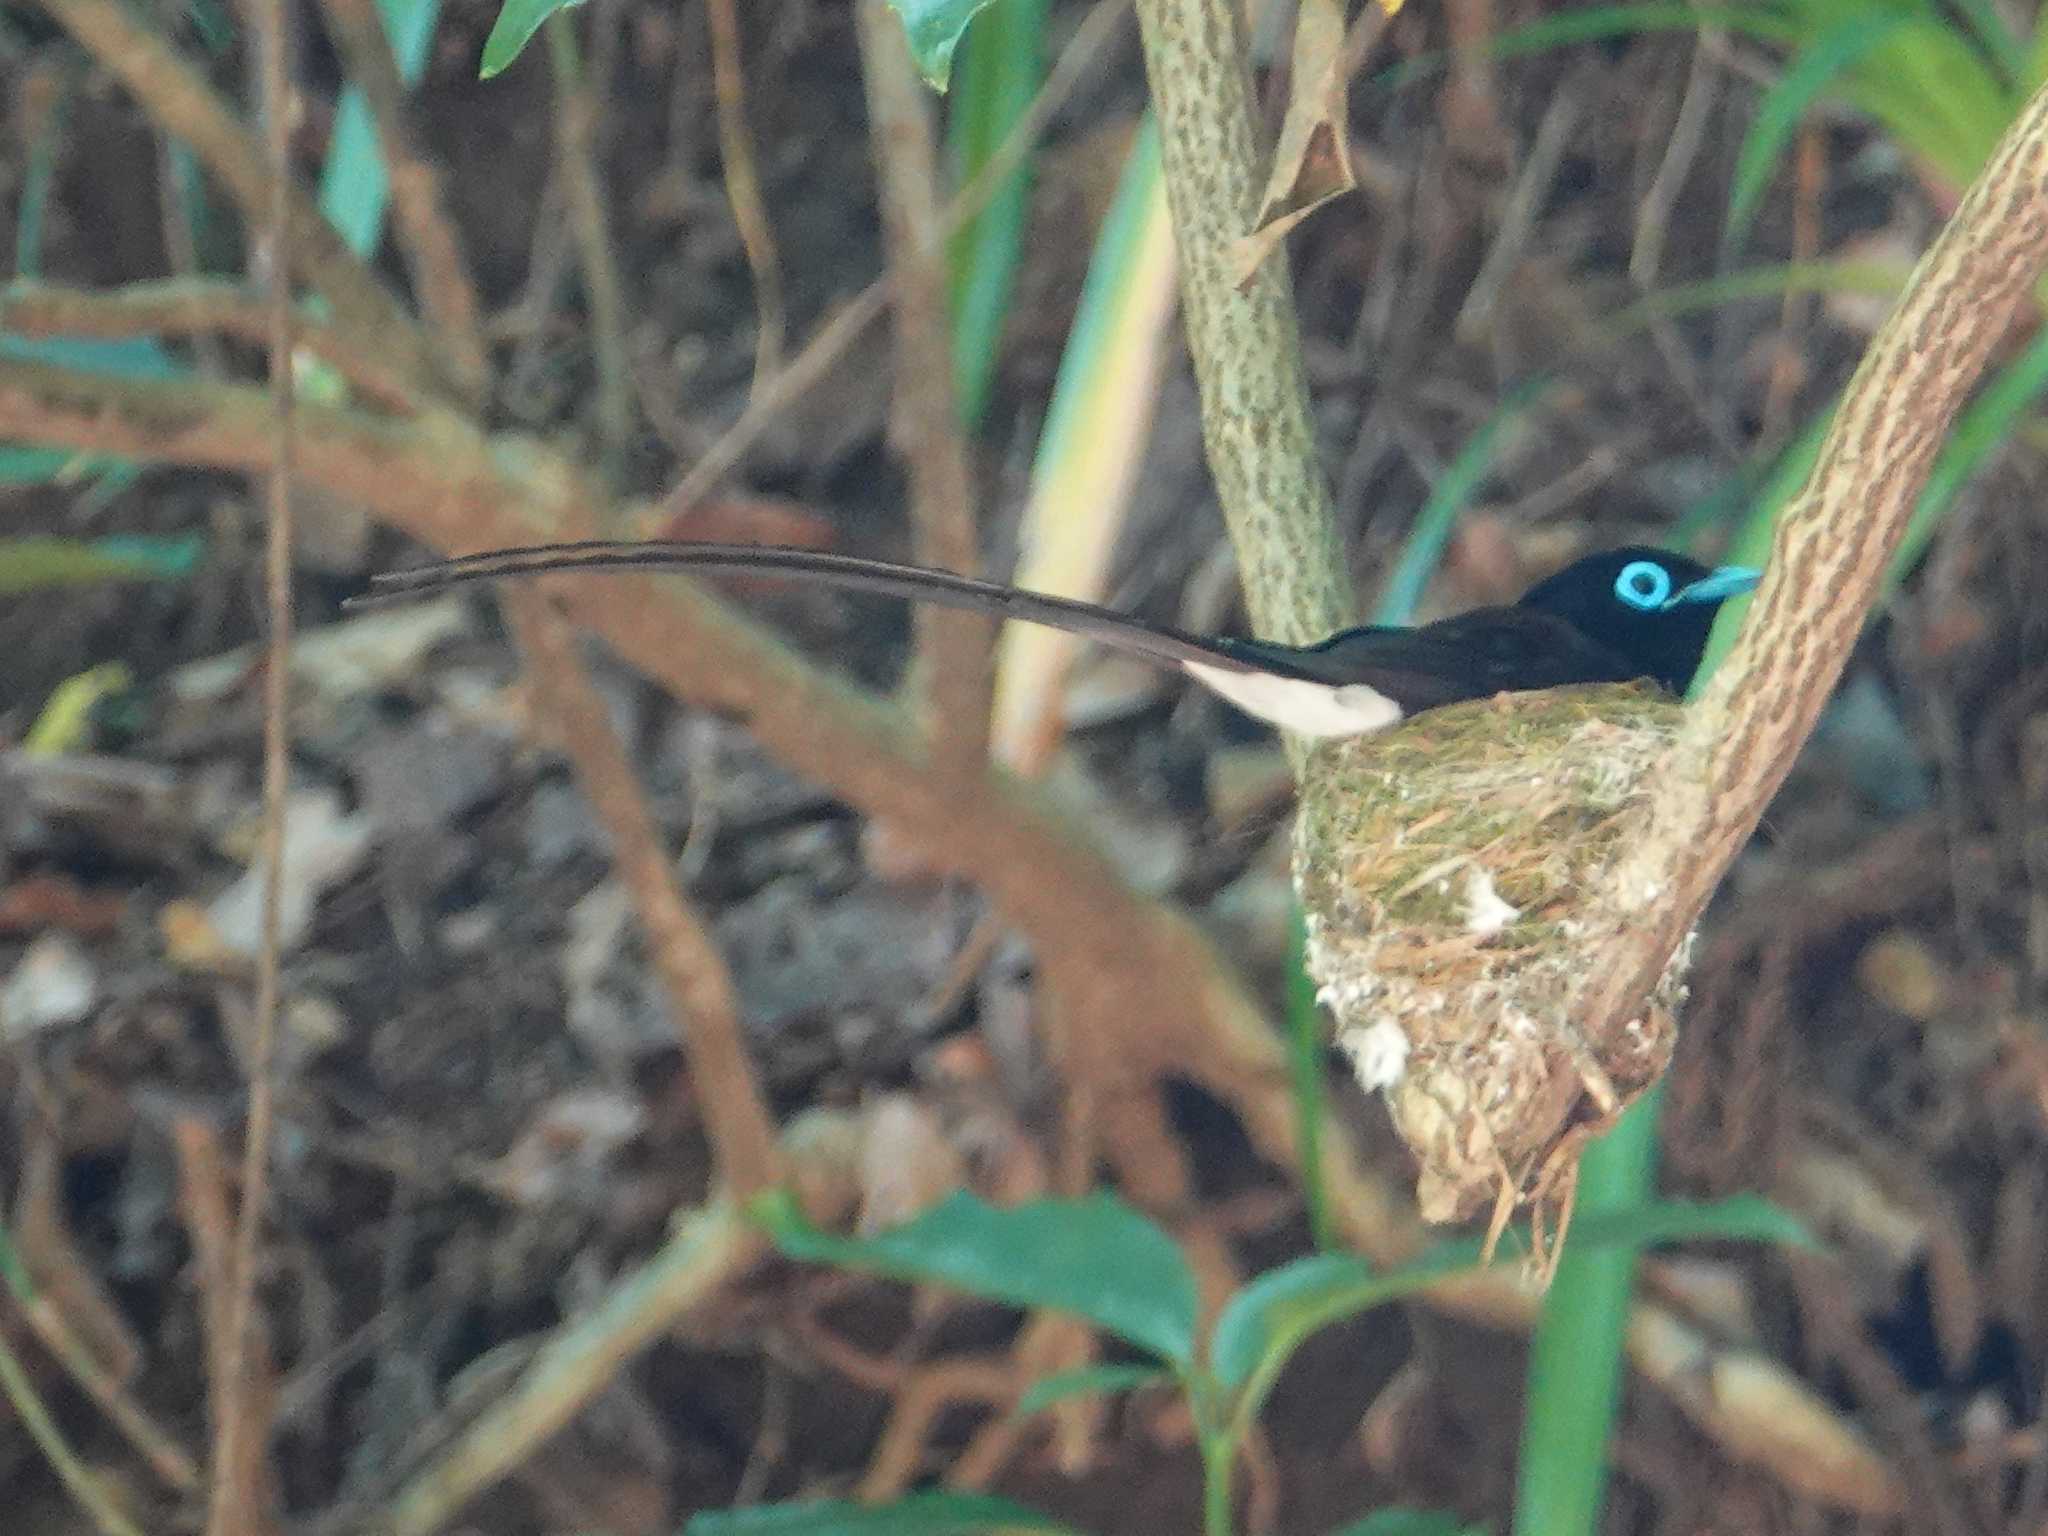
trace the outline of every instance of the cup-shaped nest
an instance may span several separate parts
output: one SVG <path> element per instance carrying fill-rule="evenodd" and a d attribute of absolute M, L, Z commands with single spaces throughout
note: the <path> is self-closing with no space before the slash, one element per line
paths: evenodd
<path fill-rule="evenodd" d="M 1307 965 L 1363 1086 L 1383 1092 L 1397 1130 L 1419 1162 L 1417 1200 L 1427 1221 L 1461 1221 L 1490 1204 L 1497 1229 L 1518 1203 L 1567 1212 L 1580 1149 L 1661 1075 L 1671 1055 L 1687 945 L 1683 946 L 1638 1017 L 1590 1039 L 1575 1007 L 1589 975 L 1589 943 L 1628 924 L 1615 867 L 1644 832 L 1652 778 L 1667 759 L 1683 712 L 1676 701 L 1651 687 L 1610 685 L 1514 695 L 1430 711 L 1394 730 L 1319 747 L 1304 777 L 1295 835 L 1294 876 L 1307 914 Z"/>

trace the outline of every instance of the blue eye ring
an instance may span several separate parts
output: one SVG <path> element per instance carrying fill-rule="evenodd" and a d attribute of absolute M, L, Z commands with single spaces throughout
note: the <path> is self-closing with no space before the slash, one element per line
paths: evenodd
<path fill-rule="evenodd" d="M 1614 592 L 1617 599 L 1628 607 L 1647 612 L 1662 609 L 1671 597 L 1673 583 L 1669 572 L 1659 563 L 1648 560 L 1636 560 L 1624 566 L 1616 578 Z"/>

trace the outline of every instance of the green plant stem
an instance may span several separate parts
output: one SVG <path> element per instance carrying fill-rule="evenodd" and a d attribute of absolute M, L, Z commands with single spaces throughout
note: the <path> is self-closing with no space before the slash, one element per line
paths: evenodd
<path fill-rule="evenodd" d="M 1229 1430 L 1205 1430 L 1200 1438 L 1204 1477 L 1203 1528 L 1204 1536 L 1229 1536 L 1233 1529 L 1233 1476 L 1237 1444 Z"/>

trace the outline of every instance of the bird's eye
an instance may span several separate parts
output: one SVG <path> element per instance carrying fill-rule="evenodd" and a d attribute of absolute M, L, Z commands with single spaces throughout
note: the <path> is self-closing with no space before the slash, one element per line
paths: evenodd
<path fill-rule="evenodd" d="M 1639 560 L 1626 564 L 1617 577 L 1614 590 L 1617 598 L 1627 606 L 1644 611 L 1652 611 L 1662 607 L 1671 594 L 1672 580 L 1667 570 L 1655 561 Z"/>

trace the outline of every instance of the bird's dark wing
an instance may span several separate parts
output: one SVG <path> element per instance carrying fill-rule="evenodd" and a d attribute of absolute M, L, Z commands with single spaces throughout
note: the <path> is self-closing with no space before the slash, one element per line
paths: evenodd
<path fill-rule="evenodd" d="M 1642 669 L 1588 638 L 1569 622 L 1539 610 L 1517 607 L 1495 607 L 1475 610 L 1416 628 L 1365 627 L 1346 630 L 1317 645 L 1297 650 L 1251 642 L 1221 642 L 1244 660 L 1293 676 L 1339 685 L 1364 684 L 1396 701 L 1407 714 L 1504 692 L 1532 691 L 1573 684 L 1632 681 Z"/>
<path fill-rule="evenodd" d="M 1233 671 L 1261 670 L 1265 663 L 1235 648 L 1164 625 L 1155 625 L 1093 604 L 1023 590 L 939 570 L 849 556 L 776 547 L 671 541 L 621 542 L 592 541 L 501 550 L 372 576 L 372 591 L 350 605 L 366 606 L 418 596 L 474 581 L 575 571 L 710 572 L 731 571 L 926 602 L 1052 627 L 1168 665 L 1198 664 Z"/>

